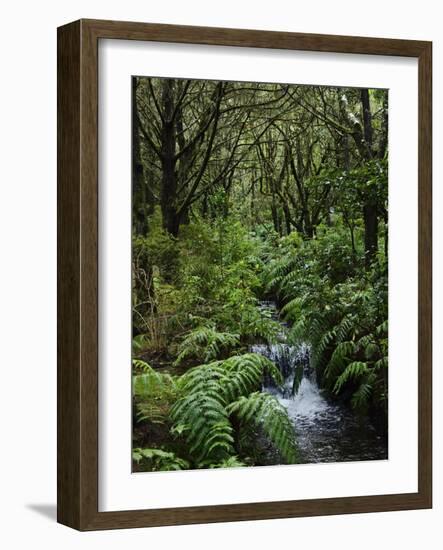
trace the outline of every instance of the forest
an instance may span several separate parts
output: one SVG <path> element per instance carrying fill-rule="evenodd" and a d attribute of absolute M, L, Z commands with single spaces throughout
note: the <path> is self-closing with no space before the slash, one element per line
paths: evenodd
<path fill-rule="evenodd" d="M 239 82 L 132 77 L 132 302 L 133 472 L 387 459 L 388 349 L 388 90 L 341 88 L 273 83 Z"/>

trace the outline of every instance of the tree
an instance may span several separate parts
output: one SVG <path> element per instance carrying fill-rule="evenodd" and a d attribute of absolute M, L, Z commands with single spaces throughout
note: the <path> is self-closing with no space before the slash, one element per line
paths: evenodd
<path fill-rule="evenodd" d="M 153 167 L 155 182 L 148 183 L 158 189 L 158 198 L 162 211 L 164 229 L 177 238 L 181 224 L 187 220 L 191 206 L 211 189 L 230 181 L 235 170 L 254 144 L 243 141 L 244 136 L 250 137 L 254 128 L 258 140 L 270 123 L 267 116 L 263 117 L 260 113 L 270 105 L 281 105 L 287 91 L 279 86 L 268 91 L 257 88 L 243 87 L 235 83 L 166 79 L 140 79 L 140 83 L 136 86 L 135 97 L 138 127 L 144 143 L 145 162 Z M 222 157 L 221 163 L 218 155 L 228 151 Z M 156 197 L 152 191 L 150 198 Z"/>
<path fill-rule="evenodd" d="M 336 150 L 341 150 L 341 154 L 337 158 L 338 167 L 347 170 L 351 168 L 362 167 L 367 163 L 375 159 L 381 160 L 385 157 L 387 149 L 388 122 L 387 95 L 387 90 L 377 90 L 370 93 L 368 89 L 327 89 L 318 87 L 312 89 L 310 93 L 300 95 L 300 90 L 296 89 L 293 93 L 303 107 L 320 121 L 326 125 L 334 138 Z M 384 204 L 380 202 L 371 188 L 367 185 L 367 191 L 363 197 L 362 211 L 365 231 L 364 241 L 367 267 L 373 260 L 378 248 L 378 236 L 379 218 L 383 215 Z M 377 113 L 372 113 L 371 102 L 378 108 Z M 353 151 L 347 138 L 352 138 L 355 146 Z"/>

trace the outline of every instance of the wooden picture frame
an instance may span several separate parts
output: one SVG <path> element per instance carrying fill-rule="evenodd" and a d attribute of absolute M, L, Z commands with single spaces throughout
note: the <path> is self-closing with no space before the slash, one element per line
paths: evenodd
<path fill-rule="evenodd" d="M 431 224 L 432 176 L 432 121 L 431 96 L 432 46 L 431 42 L 261 31 L 91 20 L 80 20 L 58 28 L 58 522 L 80 530 L 90 530 L 280 518 L 427 508 L 432 507 L 432 406 L 431 353 L 432 245 Z M 413 493 L 287 501 L 109 512 L 98 512 L 98 183 L 98 43 L 99 39 L 115 39 L 294 50 L 418 58 L 419 114 L 418 126 L 419 142 L 418 193 L 419 237 L 418 402 L 418 491 Z"/>

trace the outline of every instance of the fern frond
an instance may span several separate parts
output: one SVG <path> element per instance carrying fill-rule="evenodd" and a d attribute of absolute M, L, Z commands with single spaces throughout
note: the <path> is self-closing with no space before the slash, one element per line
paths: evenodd
<path fill-rule="evenodd" d="M 376 334 L 379 335 L 384 335 L 388 333 L 388 321 L 386 318 L 386 320 L 376 327 Z"/>
<path fill-rule="evenodd" d="M 227 458 L 218 463 L 214 464 L 208 464 L 210 468 L 232 468 L 245 467 L 246 465 L 245 463 L 240 460 L 237 456 L 231 456 Z"/>
<path fill-rule="evenodd" d="M 349 364 L 345 369 L 342 374 L 338 377 L 333 390 L 337 395 L 340 392 L 344 384 L 351 380 L 360 378 L 365 375 L 369 372 L 369 368 L 366 362 L 356 361 Z"/>
<path fill-rule="evenodd" d="M 136 359 L 135 357 L 132 361 L 133 365 L 135 368 L 144 372 L 150 372 L 154 369 L 146 362 L 140 359 Z"/>
<path fill-rule="evenodd" d="M 374 367 L 375 370 L 385 369 L 388 368 L 388 356 L 385 356 L 375 362 Z"/>
<path fill-rule="evenodd" d="M 267 358 L 258 354 L 250 353 L 239 356 L 235 356 L 223 361 L 218 361 L 196 367 L 186 372 L 179 380 L 178 387 L 182 396 L 173 406 L 171 410 L 171 417 L 174 423 L 172 431 L 177 432 L 177 425 L 188 442 L 190 453 L 195 456 L 198 462 L 222 460 L 233 454 L 233 429 L 229 420 L 226 407 L 229 403 L 258 389 L 266 372 L 278 383 L 282 383 L 281 374 L 275 365 Z"/>
<path fill-rule="evenodd" d="M 226 332 L 219 332 L 210 327 L 202 326 L 190 332 L 182 341 L 179 347 L 179 352 L 176 360 L 173 364 L 178 365 L 188 358 L 194 358 L 200 361 L 208 362 L 218 358 L 222 353 L 239 345 L 239 335 Z"/>
<path fill-rule="evenodd" d="M 306 340 L 306 336 L 308 331 L 307 326 L 306 317 L 301 317 L 292 327 L 289 332 L 289 341 L 294 344 L 299 344 Z"/>
<path fill-rule="evenodd" d="M 297 393 L 301 383 L 303 376 L 303 365 L 296 365 L 294 369 L 294 378 L 292 386 L 292 395 L 294 395 Z"/>
<path fill-rule="evenodd" d="M 303 307 L 304 303 L 304 297 L 296 297 L 285 304 L 281 310 L 283 317 L 289 321 L 294 322 L 299 318 L 302 312 Z"/>
<path fill-rule="evenodd" d="M 269 290 L 282 290 L 283 285 L 282 282 L 285 276 L 296 271 L 297 259 L 292 256 L 284 256 L 280 258 L 271 261 L 264 274 L 264 278 L 266 285 Z"/>
<path fill-rule="evenodd" d="M 365 381 L 360 384 L 358 388 L 353 394 L 351 401 L 351 404 L 354 409 L 365 409 L 370 399 L 373 389 L 373 385 L 370 381 Z"/>
<path fill-rule="evenodd" d="M 168 419 L 168 413 L 169 407 L 165 407 L 161 402 L 159 403 L 151 401 L 144 403 L 145 402 L 137 403 L 136 408 L 137 411 L 136 416 L 137 422 L 147 422 L 151 424 L 165 424 Z"/>
<path fill-rule="evenodd" d="M 334 341 L 336 336 L 336 331 L 333 327 L 332 329 L 326 332 L 322 335 L 320 339 L 315 346 L 313 356 L 313 361 L 315 368 L 321 367 L 326 360 L 325 353 Z"/>
<path fill-rule="evenodd" d="M 346 315 L 340 322 L 337 326 L 336 329 L 337 342 L 339 343 L 344 341 L 348 339 L 354 327 L 354 321 L 350 315 Z"/>
<path fill-rule="evenodd" d="M 165 393 L 174 394 L 176 390 L 176 383 L 174 378 L 168 374 L 158 372 L 147 364 L 141 361 L 135 360 L 133 362 L 135 366 L 140 367 L 139 363 L 143 363 L 144 374 L 136 375 L 132 377 L 132 387 L 134 396 L 141 399 L 152 397 L 158 397 Z"/>
<path fill-rule="evenodd" d="M 138 354 L 140 353 L 149 346 L 150 341 L 149 340 L 148 335 L 144 334 L 140 334 L 136 336 L 135 336 L 132 341 L 132 348 L 133 354 Z"/>
<path fill-rule="evenodd" d="M 217 459 L 221 460 L 233 454 L 233 431 L 225 407 L 219 399 L 200 390 L 195 393 L 189 393 L 175 404 L 171 411 L 171 417 L 175 424 L 186 426 L 185 436 L 189 446 L 189 453 L 195 455 L 198 462 L 209 458 L 213 461 Z"/>
<path fill-rule="evenodd" d="M 335 377 L 339 373 L 343 371 L 346 366 L 350 361 L 353 354 L 355 350 L 355 343 L 351 341 L 346 341 L 338 344 L 332 353 L 331 358 L 327 365 L 325 369 L 325 375 L 327 378 L 331 378 Z"/>
<path fill-rule="evenodd" d="M 162 471 L 181 470 L 188 469 L 190 465 L 187 461 L 176 456 L 173 452 L 169 452 L 155 448 L 134 448 L 132 454 L 132 458 L 137 464 L 144 463 L 147 468 L 152 471 Z"/>
<path fill-rule="evenodd" d="M 288 464 L 297 462 L 297 448 L 295 442 L 295 436 L 293 427 L 285 409 L 274 396 L 265 393 L 255 392 L 246 397 L 244 396 L 229 405 L 227 408 L 229 415 L 235 414 L 245 423 L 253 423 L 262 427 L 265 433 L 269 439 L 279 451 Z"/>
<path fill-rule="evenodd" d="M 248 394 L 257 389 L 263 379 L 265 374 L 269 375 L 277 385 L 281 385 L 283 381 L 282 375 L 274 363 L 262 355 L 254 353 L 244 354 L 245 355 L 231 357 L 223 363 L 225 374 L 221 381 L 221 390 L 224 394 L 226 401 L 229 402 L 236 400 L 239 396 Z"/>

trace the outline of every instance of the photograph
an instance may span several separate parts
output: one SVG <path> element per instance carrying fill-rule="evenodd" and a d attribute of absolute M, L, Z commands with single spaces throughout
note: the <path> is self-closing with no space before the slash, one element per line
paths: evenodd
<path fill-rule="evenodd" d="M 132 76 L 132 469 L 141 472 L 386 460 L 388 452 L 388 90 L 254 82 L 240 82 Z"/>

